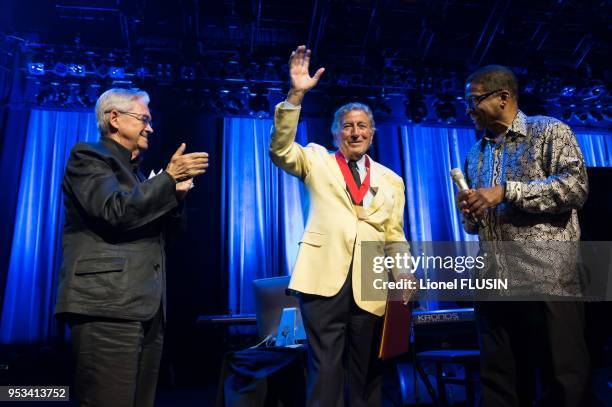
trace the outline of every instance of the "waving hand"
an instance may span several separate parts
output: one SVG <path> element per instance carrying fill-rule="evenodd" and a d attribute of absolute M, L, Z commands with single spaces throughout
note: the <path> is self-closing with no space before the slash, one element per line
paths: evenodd
<path fill-rule="evenodd" d="M 287 101 L 295 106 L 300 105 L 305 93 L 311 89 L 317 84 L 325 69 L 326 68 L 319 68 L 311 78 L 309 73 L 309 69 L 311 54 L 311 50 L 306 48 L 305 44 L 297 47 L 295 51 L 292 52 L 289 62 L 289 66 L 291 83 L 291 88 L 288 95 Z"/>

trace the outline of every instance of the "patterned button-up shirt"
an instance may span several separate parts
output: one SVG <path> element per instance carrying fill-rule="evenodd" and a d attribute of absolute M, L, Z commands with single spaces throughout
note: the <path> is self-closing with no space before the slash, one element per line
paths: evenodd
<path fill-rule="evenodd" d="M 581 239 L 577 211 L 585 202 L 588 192 L 588 181 L 583 157 L 572 130 L 558 119 L 541 116 L 529 117 L 519 110 L 508 131 L 497 144 L 484 137 L 472 147 L 465 161 L 466 180 L 472 189 L 505 185 L 504 201 L 486 212 L 483 220 L 484 226 L 478 228 L 480 242 L 515 242 L 505 245 L 503 257 L 497 256 L 498 276 L 510 278 L 511 286 L 528 286 L 538 292 L 555 295 L 578 295 L 580 282 L 575 267 L 578 245 L 570 243 L 547 243 L 552 242 L 576 242 Z M 467 229 L 475 228 L 466 217 Z"/>

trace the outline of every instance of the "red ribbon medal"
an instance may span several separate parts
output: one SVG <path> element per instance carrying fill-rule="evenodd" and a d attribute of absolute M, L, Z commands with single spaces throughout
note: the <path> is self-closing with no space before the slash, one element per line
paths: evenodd
<path fill-rule="evenodd" d="M 358 188 L 349 168 L 345 158 L 340 151 L 337 151 L 335 155 L 336 160 L 343 175 L 344 179 L 354 203 L 358 206 L 360 204 L 370 188 L 370 166 L 369 157 L 366 156 L 365 161 L 366 171 L 366 175 L 360 187 Z"/>

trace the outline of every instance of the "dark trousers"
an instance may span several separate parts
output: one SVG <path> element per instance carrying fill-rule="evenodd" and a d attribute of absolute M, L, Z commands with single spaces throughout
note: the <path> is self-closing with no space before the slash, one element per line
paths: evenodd
<path fill-rule="evenodd" d="M 548 406 L 569 407 L 584 405 L 590 377 L 589 357 L 584 338 L 584 311 L 582 303 L 569 302 L 482 302 L 476 304 L 476 312 L 481 354 L 481 363 L 482 405 L 486 407 Z M 537 393 L 537 377 L 535 373 L 538 369 L 541 373 L 541 394 Z"/>
<path fill-rule="evenodd" d="M 157 381 L 162 350 L 164 329 L 160 308 L 154 318 L 145 322 L 83 316 L 72 316 L 69 321 L 71 328 L 73 351 L 76 363 L 75 387 L 81 406 L 110 407 L 137 407 L 154 405 Z"/>
<path fill-rule="evenodd" d="M 300 294 L 300 307 L 309 345 L 309 373 L 308 406 L 332 407 L 345 405 L 345 383 L 347 384 L 349 405 L 354 407 L 367 406 L 381 406 L 381 392 L 382 368 L 377 356 L 382 329 L 382 318 L 361 309 L 354 302 L 350 272 L 340 292 L 332 297 L 326 297 L 304 294 Z"/>

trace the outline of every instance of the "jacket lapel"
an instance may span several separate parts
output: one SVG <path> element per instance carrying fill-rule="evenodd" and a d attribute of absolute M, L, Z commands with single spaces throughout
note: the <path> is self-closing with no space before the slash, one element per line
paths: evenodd
<path fill-rule="evenodd" d="M 344 196 L 348 202 L 349 206 L 354 207 L 354 205 L 348 191 L 347 192 L 346 184 L 343 177 L 342 173 L 339 167 L 334 154 L 333 153 L 328 155 L 328 159 L 326 162 L 333 177 L 336 181 L 338 188 L 343 191 Z"/>
<path fill-rule="evenodd" d="M 370 216 L 374 213 L 381 207 L 385 200 L 385 196 L 384 192 L 387 185 L 382 175 L 379 167 L 375 161 L 370 158 L 371 167 L 370 182 L 370 188 L 376 190 L 376 193 L 372 201 L 366 210 L 366 215 Z"/>

